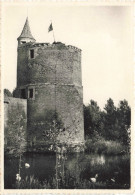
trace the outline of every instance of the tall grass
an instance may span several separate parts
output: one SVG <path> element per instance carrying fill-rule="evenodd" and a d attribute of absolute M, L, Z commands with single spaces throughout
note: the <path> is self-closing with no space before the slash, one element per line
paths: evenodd
<path fill-rule="evenodd" d="M 127 150 L 126 146 L 123 146 L 120 142 L 112 141 L 111 140 L 107 141 L 103 139 L 99 139 L 95 140 L 91 139 L 87 139 L 85 145 L 85 151 L 89 153 L 94 153 L 103 154 L 114 155 L 123 154 L 127 152 Z"/>
<path fill-rule="evenodd" d="M 35 176 L 30 176 L 29 179 L 27 175 L 25 179 L 20 181 L 21 182 L 16 182 L 15 186 L 14 184 L 14 189 L 58 189 L 56 188 L 61 189 L 128 189 L 129 187 L 129 185 L 120 185 L 115 183 L 105 182 L 100 182 L 92 183 L 91 181 L 87 180 L 76 179 L 70 178 L 63 183 L 60 180 L 59 185 L 54 177 L 52 180 L 52 181 L 47 182 L 47 181 L 42 182 L 42 183 L 36 178 L 33 177 Z"/>
<path fill-rule="evenodd" d="M 16 181 L 15 185 L 13 185 L 13 188 L 18 189 L 50 189 L 51 187 L 49 183 L 45 180 L 45 181 L 41 183 L 37 178 L 34 178 L 34 176 L 29 176 L 31 177 L 26 176 L 25 179 L 24 179 L 20 181 Z"/>

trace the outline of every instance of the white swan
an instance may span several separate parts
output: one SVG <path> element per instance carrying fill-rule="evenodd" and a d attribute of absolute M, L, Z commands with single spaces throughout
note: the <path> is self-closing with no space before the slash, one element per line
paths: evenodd
<path fill-rule="evenodd" d="M 25 163 L 25 168 L 29 168 L 31 166 L 27 163 Z"/>
<path fill-rule="evenodd" d="M 96 183 L 97 177 L 98 179 L 98 173 L 97 175 L 96 173 L 95 178 L 90 178 L 90 181 L 94 183 Z"/>
<path fill-rule="evenodd" d="M 21 178 L 19 174 L 16 174 L 16 180 L 19 181 L 21 180 Z"/>
<path fill-rule="evenodd" d="M 111 180 L 114 184 L 115 183 L 115 179 L 113 178 L 111 178 Z"/>

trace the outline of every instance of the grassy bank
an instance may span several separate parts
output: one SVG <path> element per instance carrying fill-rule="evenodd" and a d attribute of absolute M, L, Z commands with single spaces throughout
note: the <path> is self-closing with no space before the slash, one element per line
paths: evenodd
<path fill-rule="evenodd" d="M 107 141 L 103 139 L 86 139 L 85 146 L 85 151 L 89 153 L 105 154 L 112 155 L 124 154 L 128 152 L 128 148 L 124 145 L 119 142 L 108 140 L 110 141 Z"/>
<path fill-rule="evenodd" d="M 15 189 L 129 189 L 129 184 L 126 184 L 122 185 L 108 181 L 109 182 L 99 182 L 93 183 L 90 181 L 86 180 L 82 180 L 78 178 L 77 180 L 75 179 L 69 178 L 69 179 L 62 182 L 62 178 L 61 180 L 57 180 L 54 178 L 52 178 L 52 181 L 48 181 L 47 183 L 46 179 L 44 182 L 41 182 L 33 176 L 27 177 L 27 175 L 25 179 L 20 181 L 21 182 L 16 182 L 16 184 L 12 187 Z"/>

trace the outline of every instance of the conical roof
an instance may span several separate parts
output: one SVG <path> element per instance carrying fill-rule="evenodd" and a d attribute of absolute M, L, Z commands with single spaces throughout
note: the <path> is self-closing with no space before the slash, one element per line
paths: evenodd
<path fill-rule="evenodd" d="M 26 21 L 21 34 L 18 38 L 18 39 L 23 38 L 29 38 L 35 40 L 31 33 L 30 27 L 29 24 L 28 18 L 27 16 Z"/>

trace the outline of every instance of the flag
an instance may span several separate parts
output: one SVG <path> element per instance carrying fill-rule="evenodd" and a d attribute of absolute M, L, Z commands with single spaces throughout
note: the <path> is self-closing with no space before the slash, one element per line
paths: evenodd
<path fill-rule="evenodd" d="M 52 31 L 53 29 L 52 23 L 51 23 L 48 29 L 48 32 Z"/>

